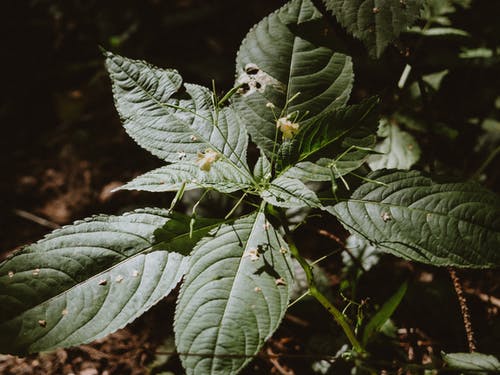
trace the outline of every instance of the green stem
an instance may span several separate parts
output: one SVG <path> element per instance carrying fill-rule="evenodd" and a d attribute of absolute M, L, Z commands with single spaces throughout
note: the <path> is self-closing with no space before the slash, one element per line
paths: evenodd
<path fill-rule="evenodd" d="M 480 176 L 488 166 L 495 158 L 500 152 L 500 146 L 497 146 L 488 156 L 477 171 L 474 174 L 472 178 L 477 180 Z"/>
<path fill-rule="evenodd" d="M 330 313 L 343 330 L 346 336 L 356 351 L 363 354 L 365 352 L 359 341 L 357 339 L 352 328 L 343 315 L 318 289 L 315 283 L 311 265 L 301 256 L 296 246 L 291 233 L 287 225 L 282 211 L 279 211 L 279 215 L 286 234 L 288 244 L 292 255 L 299 263 L 305 272 L 309 287 L 309 293 Z"/>

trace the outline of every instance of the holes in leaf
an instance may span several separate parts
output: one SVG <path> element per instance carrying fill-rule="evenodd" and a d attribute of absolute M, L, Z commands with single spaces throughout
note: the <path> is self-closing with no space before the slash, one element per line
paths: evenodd
<path fill-rule="evenodd" d="M 238 93 L 242 95 L 249 95 L 257 91 L 258 92 L 263 93 L 268 85 L 270 85 L 274 88 L 284 92 L 286 86 L 261 69 L 254 63 L 248 63 L 241 71 L 236 83 L 239 86 Z"/>
<path fill-rule="evenodd" d="M 250 63 L 248 64 L 247 64 L 245 68 L 245 72 L 249 75 L 256 75 L 259 71 L 259 69 L 257 65 Z"/>

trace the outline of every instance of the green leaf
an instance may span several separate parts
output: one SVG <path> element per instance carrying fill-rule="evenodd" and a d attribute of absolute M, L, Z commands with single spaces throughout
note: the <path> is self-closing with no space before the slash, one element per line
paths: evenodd
<path fill-rule="evenodd" d="M 346 240 L 346 248 L 349 252 L 345 251 L 341 253 L 342 259 L 345 266 L 359 269 L 359 265 L 361 265 L 364 271 L 368 271 L 379 262 L 381 253 L 365 239 L 355 234 L 351 234 Z"/>
<path fill-rule="evenodd" d="M 331 49 L 313 44 L 309 41 L 302 38 L 293 30 L 308 22 L 321 19 L 321 15 L 309 0 L 292 0 L 280 9 L 266 17 L 251 30 L 242 43 L 236 61 L 236 85 L 243 85 L 235 97 L 235 104 L 239 114 L 243 119 L 253 140 L 268 156 L 272 153 L 277 130 L 276 119 L 295 112 L 302 114 L 309 113 L 302 125 L 315 122 L 318 115 L 330 110 L 344 106 L 349 97 L 353 80 L 353 69 L 350 57 L 339 53 L 334 53 Z M 275 107 L 270 109 L 268 103 Z"/>
<path fill-rule="evenodd" d="M 270 162 L 267 158 L 262 152 L 261 155 L 258 159 L 254 168 L 254 177 L 255 177 L 257 181 L 263 181 L 267 180 L 271 177 L 272 173 L 272 167 Z"/>
<path fill-rule="evenodd" d="M 228 193 L 245 189 L 251 186 L 248 175 L 237 169 L 224 160 L 214 162 L 209 171 L 202 171 L 199 166 L 193 163 L 185 162 L 179 162 L 162 167 L 146 173 L 138 177 L 116 190 L 135 190 L 156 192 L 179 191 L 185 183 L 185 191 L 200 188 L 210 188 L 224 193 Z"/>
<path fill-rule="evenodd" d="M 189 229 L 181 215 L 168 216 L 167 211 L 158 209 L 145 209 L 118 216 L 96 216 L 55 231 L 40 241 L 23 249 L 0 264 L 0 352 L 24 354 L 85 343 L 102 337 L 124 326 L 139 316 L 169 293 L 181 279 L 186 270 L 187 258 L 175 251 L 177 247 L 185 253 L 186 247 L 192 246 L 214 226 L 213 222 L 195 225 L 192 238 L 187 235 Z M 179 221 L 178 225 L 183 224 L 184 230 L 171 233 L 169 246 L 162 246 L 163 239 L 174 221 Z M 160 239 L 155 238 L 157 233 L 161 234 Z"/>
<path fill-rule="evenodd" d="M 368 164 L 372 170 L 385 169 L 383 168 L 409 169 L 420 159 L 421 151 L 416 139 L 409 133 L 401 130 L 397 124 L 386 121 L 381 121 L 379 128 L 378 135 L 386 138 L 374 148 L 375 150 L 383 154 L 371 155 L 368 159 Z"/>
<path fill-rule="evenodd" d="M 367 175 L 373 182 L 365 183 L 355 191 L 350 199 L 327 209 L 336 216 L 351 233 L 358 233 L 382 250 L 407 259 L 432 264 L 438 266 L 451 266 L 480 268 L 497 267 L 500 262 L 500 198 L 495 194 L 473 182 L 461 183 L 437 183 L 415 171 L 391 171 L 383 170 Z"/>
<path fill-rule="evenodd" d="M 466 37 L 470 37 L 470 34 L 466 31 L 459 29 L 448 27 L 435 27 L 427 29 L 422 29 L 418 27 L 415 27 L 408 30 L 408 32 L 424 36 L 433 37 L 442 37 L 451 36 Z"/>
<path fill-rule="evenodd" d="M 207 237 L 197 245 L 190 258 L 189 271 L 182 286 L 175 315 L 175 325 L 176 343 L 180 356 L 187 374 L 236 374 L 249 362 L 280 324 L 288 304 L 290 290 L 292 285 L 291 260 L 285 244 L 278 232 L 267 222 L 263 213 L 256 213 L 238 220 L 234 224 L 222 226 L 212 237 Z"/>
<path fill-rule="evenodd" d="M 344 27 L 355 37 L 363 41 L 369 52 L 374 57 L 380 57 L 388 45 L 398 37 L 401 32 L 406 30 L 418 17 L 424 0 L 387 0 L 383 1 L 375 0 L 324 0 L 326 6 L 335 16 L 340 24 Z"/>
<path fill-rule="evenodd" d="M 364 164 L 369 154 L 369 149 L 374 147 L 376 138 L 373 134 L 363 137 L 364 133 L 360 133 L 358 138 L 346 138 L 337 152 L 341 154 L 336 159 L 322 158 L 313 163 L 308 161 L 300 162 L 290 167 L 280 174 L 280 177 L 295 178 L 305 181 L 332 181 L 357 169 Z"/>
<path fill-rule="evenodd" d="M 176 70 L 164 70 L 150 65 L 142 61 L 134 60 L 106 52 L 106 64 L 113 86 L 115 104 L 128 134 L 140 145 L 153 154 L 169 162 L 177 162 L 181 160 L 195 162 L 199 153 L 210 149 L 222 155 L 237 167 L 246 167 L 246 153 L 248 138 L 244 127 L 230 106 L 220 109 L 214 107 L 212 93 L 206 88 L 191 84 L 182 84 L 182 79 Z"/>
<path fill-rule="evenodd" d="M 367 324 L 363 332 L 363 337 L 362 341 L 364 346 L 367 344 L 368 340 L 372 337 L 374 333 L 378 332 L 382 327 L 389 319 L 397 308 L 402 300 L 407 290 L 407 283 L 403 283 L 394 295 L 391 296 L 376 313 L 370 320 Z"/>
<path fill-rule="evenodd" d="M 301 207 L 320 207 L 321 204 L 316 194 L 303 183 L 297 179 L 280 176 L 271 182 L 266 190 L 261 193 L 261 197 L 267 202 L 275 206 L 288 208 Z"/>
<path fill-rule="evenodd" d="M 333 159 L 338 157 L 345 152 L 346 148 L 353 146 L 369 147 L 373 145 L 374 140 L 371 134 L 374 133 L 378 123 L 378 113 L 376 109 L 379 99 L 373 96 L 359 104 L 342 108 L 326 113 L 319 117 L 317 122 L 310 126 L 305 127 L 296 137 L 297 147 L 299 151 L 299 161 L 316 159 L 322 156 Z"/>
<path fill-rule="evenodd" d="M 447 354 L 443 353 L 443 359 L 448 366 L 453 369 L 476 371 L 499 372 L 500 370 L 500 361 L 494 356 L 476 352 L 474 353 L 451 353 Z"/>

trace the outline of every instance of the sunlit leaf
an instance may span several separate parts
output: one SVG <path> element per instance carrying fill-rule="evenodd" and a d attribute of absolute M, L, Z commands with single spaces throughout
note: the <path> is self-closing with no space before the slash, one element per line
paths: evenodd
<path fill-rule="evenodd" d="M 254 142 L 268 155 L 273 152 L 276 133 L 276 119 L 297 112 L 302 115 L 308 114 L 300 126 L 315 122 L 318 115 L 326 111 L 341 107 L 347 102 L 351 90 L 353 79 L 352 63 L 350 57 L 325 47 L 316 45 L 300 36 L 294 30 L 302 24 L 322 17 L 310 0 L 292 0 L 280 9 L 262 20 L 250 31 L 242 43 L 236 60 L 236 85 L 242 85 L 240 91 L 235 97 L 236 108 L 243 119 Z"/>
<path fill-rule="evenodd" d="M 263 213 L 256 213 L 238 220 L 231 225 L 223 226 L 196 246 L 189 261 L 189 271 L 182 286 L 175 315 L 176 346 L 187 374 L 236 374 L 249 362 L 279 325 L 286 309 L 292 284 L 292 273 L 289 253 L 283 240 L 277 231 L 267 222 Z"/>
<path fill-rule="evenodd" d="M 96 216 L 55 231 L 40 241 L 18 252 L 0 264 L 0 352 L 22 354 L 43 351 L 85 343 L 107 335 L 131 322 L 168 294 L 181 279 L 187 268 L 186 248 L 190 248 L 215 225 L 213 221 L 201 221 L 194 227 L 190 238 L 188 221 L 178 214 L 171 216 L 163 209 L 143 209 L 119 216 Z M 169 246 L 164 243 L 165 237 L 169 238 Z"/>
<path fill-rule="evenodd" d="M 370 174 L 368 178 L 375 181 L 365 183 L 354 192 L 350 199 L 328 208 L 350 232 L 357 233 L 366 238 L 379 249 L 404 258 L 440 266 L 450 266 L 484 268 L 500 266 L 500 197 L 475 183 L 437 183 L 416 171 L 392 171 L 382 170 Z"/>

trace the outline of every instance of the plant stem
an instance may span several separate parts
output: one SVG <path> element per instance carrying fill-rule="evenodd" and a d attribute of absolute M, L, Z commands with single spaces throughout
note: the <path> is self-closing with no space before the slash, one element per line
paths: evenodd
<path fill-rule="evenodd" d="M 280 218 L 285 231 L 288 244 L 292 255 L 299 263 L 305 272 L 309 287 L 309 293 L 330 313 L 343 330 L 346 336 L 355 350 L 359 353 L 363 353 L 365 352 L 359 341 L 357 339 L 352 328 L 343 315 L 318 289 L 315 283 L 311 265 L 301 256 L 290 232 L 283 215 L 282 211 L 280 211 Z"/>
<path fill-rule="evenodd" d="M 486 159 L 482 164 L 478 170 L 474 173 L 473 178 L 477 180 L 480 176 L 488 166 L 495 158 L 499 153 L 500 155 L 500 146 L 498 146 L 490 153 Z"/>
<path fill-rule="evenodd" d="M 470 318 L 470 315 L 466 299 L 464 295 L 462 286 L 459 278 L 454 268 L 448 268 L 448 271 L 452 280 L 453 284 L 460 306 L 464 324 L 469 350 L 472 354 L 476 349 L 474 335 Z"/>

